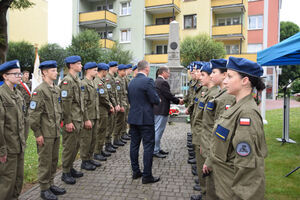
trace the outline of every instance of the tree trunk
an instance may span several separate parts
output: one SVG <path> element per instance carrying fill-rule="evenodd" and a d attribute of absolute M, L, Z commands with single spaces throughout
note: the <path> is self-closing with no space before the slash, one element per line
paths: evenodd
<path fill-rule="evenodd" d="M 6 20 L 7 10 L 8 10 L 10 6 L 13 1 L 14 0 L 2 0 L 0 3 L 0 64 L 5 62 L 6 60 L 6 56 L 8 47 L 8 43 L 7 26 L 7 18 Z"/>

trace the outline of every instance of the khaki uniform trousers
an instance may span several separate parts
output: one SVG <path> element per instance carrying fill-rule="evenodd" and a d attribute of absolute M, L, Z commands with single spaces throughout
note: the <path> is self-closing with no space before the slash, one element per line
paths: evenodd
<path fill-rule="evenodd" d="M 95 146 L 97 134 L 98 134 L 99 126 L 99 121 L 97 120 L 90 120 L 92 123 L 92 129 L 87 129 L 83 127 L 83 128 L 80 134 L 80 156 L 82 160 L 83 161 L 92 160 L 93 158 L 93 154 Z"/>
<path fill-rule="evenodd" d="M 103 148 L 106 138 L 108 131 L 107 132 L 108 117 L 108 113 L 106 114 L 100 114 L 100 117 L 98 131 L 96 137 L 96 142 L 94 150 L 95 155 L 96 154 L 100 154 L 103 149 Z"/>

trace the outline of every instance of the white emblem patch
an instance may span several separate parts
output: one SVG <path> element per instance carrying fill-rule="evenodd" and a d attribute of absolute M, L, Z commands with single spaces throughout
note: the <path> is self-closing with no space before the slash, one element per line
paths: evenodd
<path fill-rule="evenodd" d="M 100 94 L 104 94 L 105 90 L 104 92 L 104 89 L 100 89 L 99 92 Z"/>
<path fill-rule="evenodd" d="M 111 87 L 111 85 L 109 84 L 107 84 L 107 88 L 110 89 Z"/>
<path fill-rule="evenodd" d="M 36 102 L 35 101 L 31 101 L 30 104 L 30 109 L 34 110 L 36 107 Z"/>
<path fill-rule="evenodd" d="M 68 93 L 66 90 L 63 90 L 61 93 L 62 98 L 63 97 L 67 97 Z"/>
<path fill-rule="evenodd" d="M 237 144 L 236 150 L 237 154 L 243 157 L 247 156 L 251 153 L 251 149 L 250 145 L 246 142 L 239 142 L 241 143 Z"/>
<path fill-rule="evenodd" d="M 117 90 L 120 90 L 121 89 L 120 86 L 117 86 Z"/>

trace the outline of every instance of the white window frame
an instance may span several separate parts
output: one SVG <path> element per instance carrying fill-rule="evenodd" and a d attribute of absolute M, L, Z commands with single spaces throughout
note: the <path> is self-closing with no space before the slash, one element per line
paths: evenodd
<path fill-rule="evenodd" d="M 107 35 L 107 39 L 111 39 L 112 41 L 113 36 L 113 32 L 114 31 L 110 30 L 106 32 L 109 33 Z M 99 36 L 101 37 L 101 35 L 105 36 L 106 31 L 98 31 Z M 108 36 L 111 34 L 111 37 Z M 106 38 L 102 38 L 100 39 L 104 39 Z"/>
<path fill-rule="evenodd" d="M 131 10 L 132 12 L 131 5 L 131 1 L 122 1 L 124 2 L 120 2 L 120 16 L 126 16 L 131 15 Z M 122 4 L 127 4 L 126 7 L 126 12 L 124 15 L 122 12 L 122 7 L 123 9 Z"/>
<path fill-rule="evenodd" d="M 240 25 L 241 23 L 241 16 L 232 16 L 234 17 L 229 17 L 217 18 L 217 26 L 225 26 L 236 25 Z M 239 23 L 237 24 L 233 24 L 233 19 L 235 18 L 239 18 Z M 219 20 L 224 20 L 225 25 L 219 25 Z M 227 24 L 227 20 L 230 19 L 230 24 Z"/>
<path fill-rule="evenodd" d="M 131 29 L 121 29 L 120 32 L 120 43 L 130 43 L 131 41 Z M 127 31 L 127 35 L 126 38 L 127 36 L 126 40 L 122 40 L 122 32 L 125 32 L 123 31 Z"/>
<path fill-rule="evenodd" d="M 225 45 L 225 48 L 226 54 L 235 54 L 239 54 L 240 52 L 240 45 L 236 44 L 231 44 L 233 45 Z M 239 47 L 238 48 L 238 51 L 237 52 L 233 52 L 234 45 L 235 46 Z M 231 48 L 230 49 L 230 52 L 228 53 L 227 51 L 227 47 Z"/>
<path fill-rule="evenodd" d="M 250 15 L 252 16 L 248 16 L 248 30 L 256 30 L 263 29 L 263 15 Z M 251 28 L 250 25 L 250 18 L 254 18 L 255 20 L 255 27 Z M 261 17 L 261 27 L 259 27 L 259 17 Z"/>
<path fill-rule="evenodd" d="M 156 45 L 155 49 L 155 53 L 158 54 L 157 51 L 157 47 L 160 46 L 162 47 L 162 54 L 168 54 L 166 53 L 168 52 L 165 53 L 164 50 L 165 46 L 166 46 L 168 50 L 168 45 L 166 44 L 162 44 L 160 45 Z"/>

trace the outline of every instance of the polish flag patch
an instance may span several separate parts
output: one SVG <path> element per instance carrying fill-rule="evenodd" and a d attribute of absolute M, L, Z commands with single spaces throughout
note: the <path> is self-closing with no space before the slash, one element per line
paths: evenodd
<path fill-rule="evenodd" d="M 33 95 L 37 95 L 37 92 L 33 92 Z"/>
<path fill-rule="evenodd" d="M 97 84 L 100 86 L 102 86 L 102 83 Z"/>
<path fill-rule="evenodd" d="M 250 118 L 240 118 L 240 125 L 245 126 L 250 126 L 251 122 Z"/>
<path fill-rule="evenodd" d="M 69 83 L 66 81 L 64 81 L 63 84 L 66 85 Z"/>
<path fill-rule="evenodd" d="M 230 107 L 230 105 L 228 104 L 226 105 L 225 106 L 225 110 L 228 110 Z"/>

